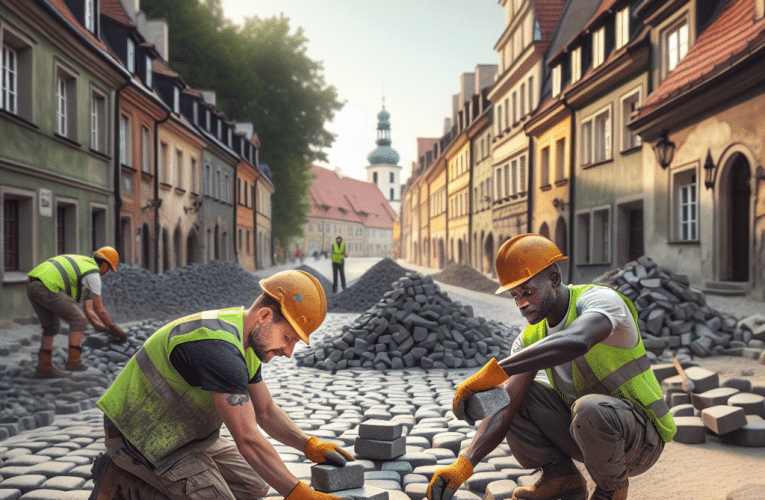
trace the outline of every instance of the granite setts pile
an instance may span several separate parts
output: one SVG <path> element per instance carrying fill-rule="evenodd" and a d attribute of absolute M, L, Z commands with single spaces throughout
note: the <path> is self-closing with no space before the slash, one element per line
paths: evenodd
<path fill-rule="evenodd" d="M 413 368 L 472 368 L 482 366 L 493 357 L 500 359 L 509 355 L 512 343 L 520 332 L 520 327 L 511 327 L 473 315 L 472 307 L 451 300 L 430 277 L 416 272 L 408 272 L 405 276 L 392 283 L 392 289 L 384 293 L 381 299 L 349 325 L 344 325 L 339 333 L 321 339 L 307 349 L 295 354 L 298 366 L 310 366 L 330 371 L 352 368 L 371 368 L 379 370 Z"/>
<path fill-rule="evenodd" d="M 695 356 L 704 357 L 716 354 L 737 355 L 757 359 L 765 346 L 765 327 L 758 327 L 754 317 L 739 321 L 733 316 L 721 313 L 708 306 L 703 292 L 692 288 L 687 276 L 675 274 L 658 266 L 651 258 L 643 256 L 621 268 L 614 269 L 597 278 L 594 283 L 608 285 L 631 299 L 639 312 L 639 326 L 646 349 L 653 360 L 658 356 L 666 362 L 674 352 L 678 358 Z"/>
<path fill-rule="evenodd" d="M 473 268 L 463 264 L 453 263 L 448 265 L 441 271 L 433 275 L 434 279 L 442 283 L 448 284 L 474 291 L 491 294 L 495 294 L 496 291 L 500 286 L 499 282 L 492 280 Z"/>
<path fill-rule="evenodd" d="M 406 274 L 408 270 L 402 267 L 389 258 L 384 258 L 369 269 L 351 286 L 344 291 L 339 288 L 337 294 L 331 294 L 331 284 L 327 291 L 328 312 L 355 312 L 360 313 L 365 311 L 377 303 L 384 294 L 392 289 L 392 283 Z"/>

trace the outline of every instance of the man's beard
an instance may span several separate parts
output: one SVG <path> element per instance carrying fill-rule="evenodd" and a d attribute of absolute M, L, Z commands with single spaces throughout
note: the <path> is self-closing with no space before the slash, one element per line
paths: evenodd
<path fill-rule="evenodd" d="M 249 334 L 249 347 L 252 348 L 255 354 L 261 362 L 268 362 L 267 357 L 268 352 L 266 345 L 267 340 L 270 336 L 271 330 L 271 325 L 256 324 Z"/>

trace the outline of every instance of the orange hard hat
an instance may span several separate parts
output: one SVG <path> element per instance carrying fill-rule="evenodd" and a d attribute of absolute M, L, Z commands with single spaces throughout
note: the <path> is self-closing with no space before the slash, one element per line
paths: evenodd
<path fill-rule="evenodd" d="M 495 262 L 496 270 L 501 287 L 494 293 L 498 294 L 522 284 L 555 262 L 567 259 L 553 242 L 539 234 L 528 233 L 516 236 L 506 241 L 500 248 L 497 254 Z"/>
<path fill-rule="evenodd" d="M 324 290 L 317 278 L 307 272 L 299 270 L 289 270 L 279 272 L 259 282 L 262 290 L 279 302 L 282 313 L 304 342 L 309 343 L 309 335 L 319 327 L 325 318 L 327 310 L 327 303 Z"/>
<path fill-rule="evenodd" d="M 108 263 L 112 271 L 116 271 L 116 268 L 120 261 L 118 252 L 114 248 L 110 246 L 104 246 L 93 252 L 92 257 L 102 259 Z"/>

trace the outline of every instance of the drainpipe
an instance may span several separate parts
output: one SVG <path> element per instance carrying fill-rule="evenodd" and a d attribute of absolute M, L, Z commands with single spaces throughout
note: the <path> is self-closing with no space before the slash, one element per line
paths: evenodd
<path fill-rule="evenodd" d="M 155 164 L 154 201 L 154 257 L 153 255 L 154 272 L 159 274 L 159 230 L 160 226 L 159 219 L 159 201 L 160 165 L 158 164 L 159 154 L 159 140 L 158 133 L 159 125 L 167 121 L 171 114 L 171 112 L 168 108 L 165 117 L 161 120 L 154 123 L 154 160 Z"/>
<path fill-rule="evenodd" d="M 575 226 L 576 219 L 574 215 L 576 178 L 576 163 L 575 159 L 576 129 L 573 109 L 564 97 L 561 101 L 565 108 L 569 110 L 571 114 L 571 128 L 569 145 L 570 151 L 570 171 L 569 194 L 569 220 L 568 255 L 569 259 L 568 274 L 568 284 L 573 283 L 575 260 L 574 244 Z"/>
<path fill-rule="evenodd" d="M 527 191 L 527 228 L 526 233 L 534 233 L 532 220 L 533 210 L 533 193 L 532 186 L 534 185 L 533 180 L 533 173 L 534 169 L 532 168 L 534 155 L 533 140 L 531 136 L 529 136 L 528 158 L 527 163 L 528 169 L 527 184 L 528 182 Z"/>
<path fill-rule="evenodd" d="M 239 203 L 237 198 L 238 194 L 237 190 L 238 172 L 239 162 L 237 159 L 237 163 L 234 167 L 234 182 L 232 182 L 232 188 L 234 192 L 233 201 L 234 206 L 233 213 L 233 235 L 234 245 L 233 243 L 234 250 L 235 262 L 239 265 L 238 250 L 238 246 L 239 242 L 238 237 L 237 221 L 238 207 Z"/>
<path fill-rule="evenodd" d="M 114 235 L 115 237 L 115 246 L 119 254 L 125 256 L 122 246 L 122 239 L 120 219 L 120 214 L 122 205 L 121 194 L 121 182 L 120 147 L 120 120 L 121 116 L 120 111 L 120 97 L 121 91 L 129 85 L 129 81 L 116 91 L 115 100 L 115 156 L 114 160 L 115 168 L 113 173 L 114 177 L 115 221 Z M 91 246 L 95 246 L 95 242 L 91 242 Z"/>

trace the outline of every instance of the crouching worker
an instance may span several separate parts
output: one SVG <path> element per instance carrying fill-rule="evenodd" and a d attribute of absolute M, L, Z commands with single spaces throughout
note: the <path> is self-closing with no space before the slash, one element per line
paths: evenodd
<path fill-rule="evenodd" d="M 263 292 L 246 311 L 242 307 L 202 312 L 173 321 L 156 331 L 136 353 L 98 403 L 105 414 L 106 447 L 112 463 L 104 467 L 94 467 L 95 499 L 111 498 L 110 494 L 118 485 L 126 499 L 156 498 L 157 492 L 171 499 L 255 499 L 264 497 L 270 486 L 289 500 L 335 500 L 339 497 L 314 491 L 290 472 L 272 445 L 257 427 L 278 441 L 301 451 L 313 462 L 343 465 L 354 457 L 336 445 L 305 434 L 274 401 L 261 375 L 261 365 L 278 356 L 290 357 L 299 340 L 308 343 L 310 334 L 323 322 L 327 311 L 326 297 L 318 280 L 306 272 L 293 270 L 278 273 L 260 282 Z M 218 436 L 222 424 L 226 425 L 233 438 L 233 442 Z"/>
<path fill-rule="evenodd" d="M 533 486 L 516 488 L 512 499 L 517 500 L 586 500 L 588 491 L 585 479 L 572 460 L 581 461 L 596 484 L 591 500 L 627 499 L 628 477 L 641 474 L 654 465 L 677 429 L 646 355 L 637 324 L 637 311 L 630 300 L 608 287 L 591 285 L 565 286 L 557 262 L 566 258 L 552 242 L 540 235 L 524 233 L 503 243 L 496 256 L 496 267 L 501 286 L 496 293 L 508 291 L 529 325 L 515 341 L 510 356 L 498 363 L 494 358 L 482 369 L 458 386 L 454 401 L 454 413 L 459 418 L 470 421 L 465 412 L 466 402 L 471 395 L 503 384 L 512 401 L 506 408 L 483 420 L 468 450 L 451 466 L 437 470 L 428 488 L 429 500 L 448 500 L 459 486 L 472 475 L 474 467 L 506 438 L 513 455 L 524 468 L 543 470 L 540 478 Z"/>

